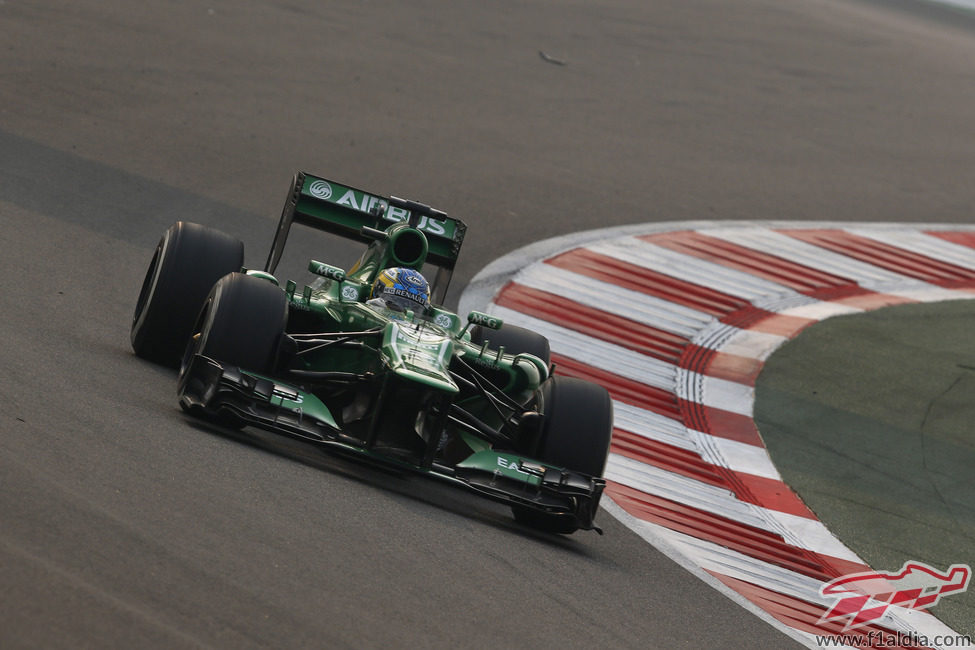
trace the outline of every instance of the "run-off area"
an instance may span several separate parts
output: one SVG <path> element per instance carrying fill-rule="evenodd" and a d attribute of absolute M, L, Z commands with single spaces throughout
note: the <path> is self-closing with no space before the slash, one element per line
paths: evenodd
<path fill-rule="evenodd" d="M 971 564 L 975 540 L 975 337 L 975 300 L 889 307 L 861 314 L 831 318 L 810 327 L 775 352 L 765 364 L 756 384 L 755 421 L 775 464 L 785 480 L 828 528 L 872 567 L 896 571 L 905 561 L 917 560 L 942 569 L 954 563 Z M 944 598 L 931 612 L 961 634 L 975 631 L 975 590 Z"/>

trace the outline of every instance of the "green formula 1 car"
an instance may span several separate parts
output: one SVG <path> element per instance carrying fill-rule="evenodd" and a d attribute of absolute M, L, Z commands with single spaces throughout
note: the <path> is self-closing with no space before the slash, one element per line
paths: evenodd
<path fill-rule="evenodd" d="M 466 224 L 422 203 L 378 196 L 304 173 L 295 176 L 264 270 L 243 270 L 243 243 L 229 235 L 196 224 L 177 222 L 164 234 L 152 258 L 136 307 L 131 332 L 132 347 L 140 357 L 179 367 L 178 392 L 180 406 L 190 414 L 234 427 L 253 426 L 316 443 L 373 462 L 438 478 L 511 505 L 516 520 L 547 532 L 570 533 L 579 529 L 598 530 L 593 521 L 605 483 L 603 478 L 612 427 L 612 403 L 605 388 L 578 379 L 552 375 L 547 338 L 475 311 L 464 319 L 441 306 L 466 232 Z M 301 289 L 292 280 L 281 286 L 274 274 L 293 224 L 300 224 L 363 242 L 366 250 L 348 270 L 314 260 L 308 266 L 315 279 Z M 421 274 L 436 269 L 432 284 Z"/>

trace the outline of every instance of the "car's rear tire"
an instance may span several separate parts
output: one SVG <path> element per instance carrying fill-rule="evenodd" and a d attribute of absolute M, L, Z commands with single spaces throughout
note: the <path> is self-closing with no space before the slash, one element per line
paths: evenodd
<path fill-rule="evenodd" d="M 606 388 L 577 378 L 554 376 L 543 382 L 538 395 L 539 411 L 545 416 L 542 431 L 534 458 L 547 464 L 579 472 L 594 477 L 602 477 L 608 456 L 613 423 L 612 402 Z M 522 506 L 512 506 L 516 521 L 549 533 L 568 534 L 578 529 L 578 523 L 573 516 L 541 512 Z"/>
<path fill-rule="evenodd" d="M 505 324 L 499 330 L 494 330 L 477 325 L 471 329 L 471 338 L 472 342 L 479 345 L 487 341 L 493 350 L 503 346 L 506 353 L 514 355 L 525 353 L 531 354 L 541 359 L 547 368 L 551 366 L 550 353 L 550 345 L 548 339 L 542 335 L 528 329 L 512 325 Z"/>
<path fill-rule="evenodd" d="M 164 233 L 152 257 L 135 307 L 130 336 L 133 349 L 138 356 L 158 363 L 175 366 L 179 363 L 202 303 L 215 282 L 227 273 L 240 270 L 243 264 L 244 248 L 241 241 L 217 230 L 188 222 L 177 222 Z"/>

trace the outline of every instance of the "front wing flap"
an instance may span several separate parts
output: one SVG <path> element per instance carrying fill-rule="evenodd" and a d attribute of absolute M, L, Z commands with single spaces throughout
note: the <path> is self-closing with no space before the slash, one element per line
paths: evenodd
<path fill-rule="evenodd" d="M 319 442 L 343 435 L 329 409 L 315 396 L 283 383 L 243 371 L 237 367 L 223 364 L 202 355 L 195 355 L 181 377 L 178 389 L 180 406 L 189 413 L 214 418 L 221 417 L 281 433 Z"/>

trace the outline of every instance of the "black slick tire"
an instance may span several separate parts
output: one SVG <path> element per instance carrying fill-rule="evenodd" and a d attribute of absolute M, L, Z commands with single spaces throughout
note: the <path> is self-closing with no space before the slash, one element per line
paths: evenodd
<path fill-rule="evenodd" d="M 241 241 L 217 230 L 189 222 L 177 222 L 166 231 L 160 240 L 150 262 L 136 305 L 130 333 L 131 344 L 137 356 L 158 363 L 176 367 L 179 363 L 202 303 L 217 280 L 232 271 L 239 271 L 243 265 L 244 247 Z"/>
<path fill-rule="evenodd" d="M 545 381 L 538 392 L 539 409 L 545 418 L 535 458 L 545 463 L 596 477 L 603 476 L 608 455 L 613 423 L 612 402 L 606 388 L 577 378 L 554 376 Z M 548 533 L 567 534 L 579 529 L 573 516 L 546 513 L 521 506 L 512 506 L 516 521 Z"/>
<path fill-rule="evenodd" d="M 479 345 L 487 341 L 491 349 L 497 349 L 504 346 L 505 353 L 515 355 L 525 353 L 531 354 L 541 359 L 546 367 L 550 367 L 550 345 L 548 339 L 542 335 L 525 328 L 505 324 L 499 330 L 494 330 L 477 325 L 471 329 L 471 341 Z"/>
<path fill-rule="evenodd" d="M 182 357 L 176 392 L 181 396 L 187 393 L 202 395 L 208 389 L 191 370 L 196 354 L 208 357 L 226 366 L 235 366 L 264 376 L 274 373 L 287 322 L 288 311 L 286 295 L 279 287 L 265 280 L 238 273 L 231 273 L 219 279 L 205 300 Z M 231 428 L 239 428 L 245 425 L 242 419 L 228 413 L 221 413 L 215 417 L 216 421 Z M 208 414 L 181 397 L 180 401 L 181 409 L 210 420 L 214 414 Z"/>
<path fill-rule="evenodd" d="M 271 282 L 239 273 L 229 273 L 216 283 L 205 300 L 183 356 L 181 371 L 185 369 L 194 354 L 200 354 L 226 365 L 236 366 L 260 374 L 270 374 L 274 371 L 280 346 L 283 339 L 288 317 L 288 302 L 285 293 Z"/>

